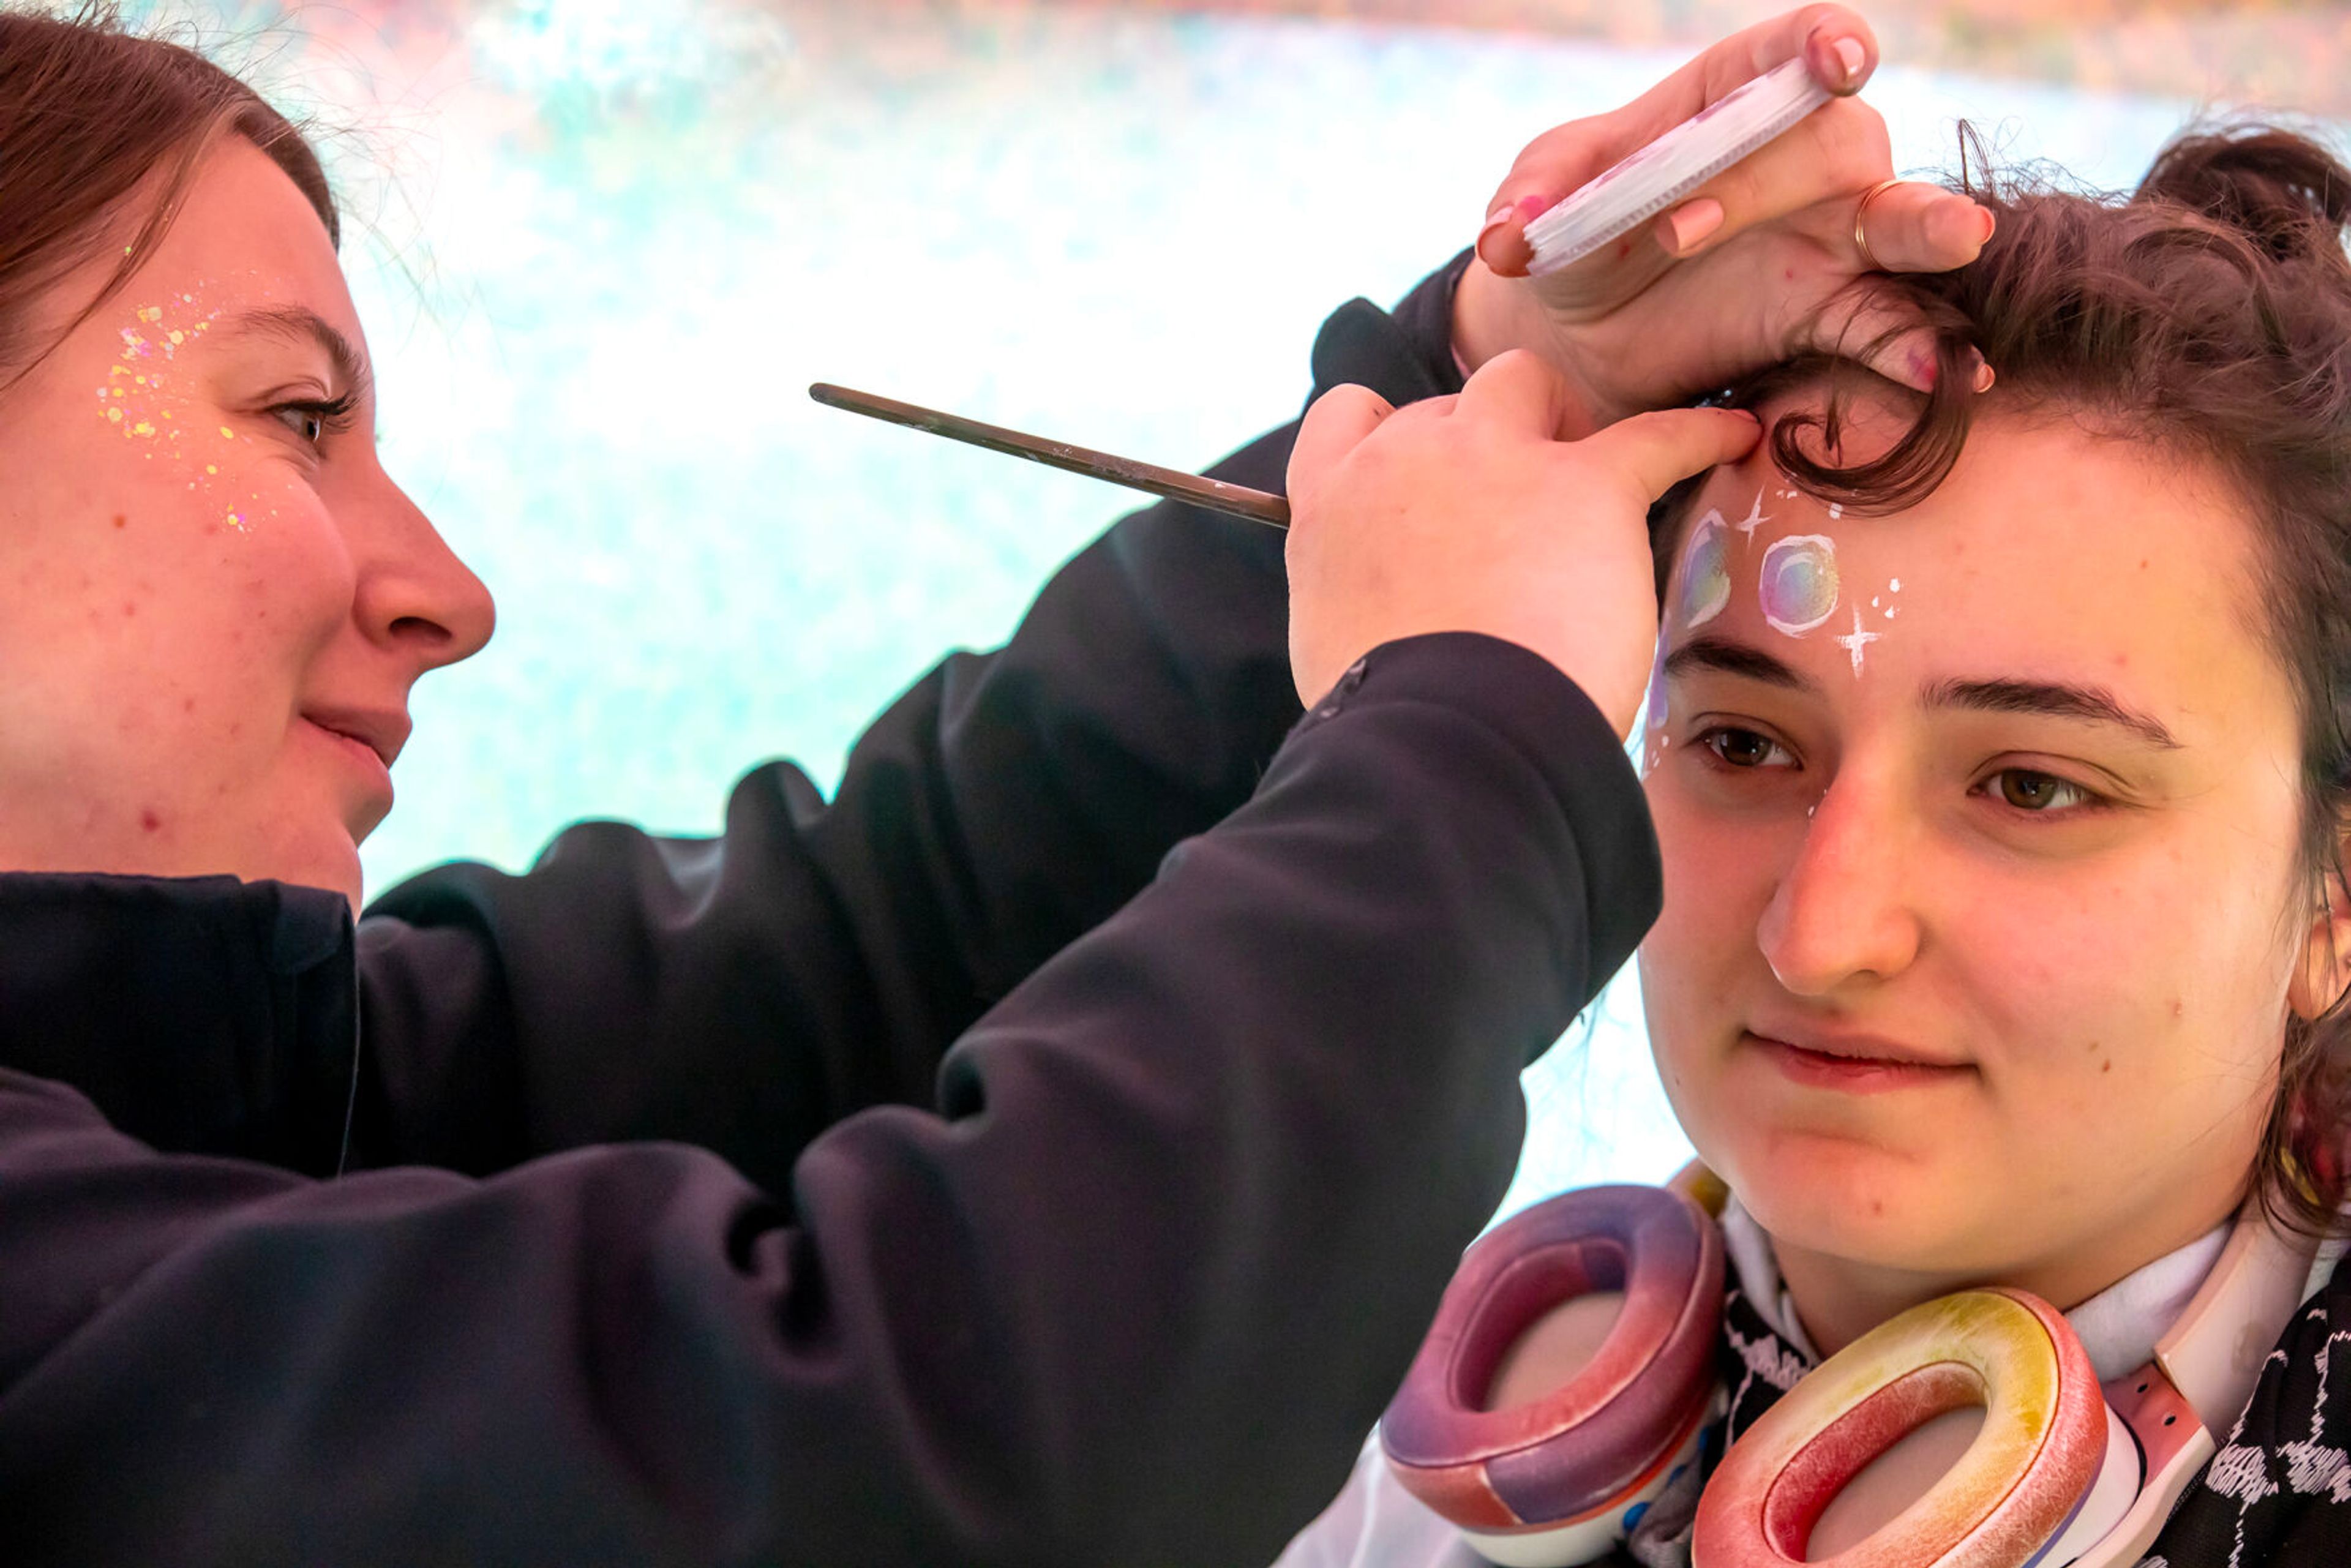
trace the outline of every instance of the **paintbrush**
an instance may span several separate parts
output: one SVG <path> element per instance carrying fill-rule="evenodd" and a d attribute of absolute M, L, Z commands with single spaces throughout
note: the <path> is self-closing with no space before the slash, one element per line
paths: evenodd
<path fill-rule="evenodd" d="M 1135 489 L 1280 528 L 1288 528 L 1290 512 L 1283 497 L 1107 454 L 820 382 L 810 386 L 810 394 L 819 402 Z"/>

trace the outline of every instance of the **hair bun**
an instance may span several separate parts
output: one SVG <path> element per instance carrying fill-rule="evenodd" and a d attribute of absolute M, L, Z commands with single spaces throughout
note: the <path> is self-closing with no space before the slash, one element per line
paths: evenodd
<path fill-rule="evenodd" d="M 2135 201 L 2167 201 L 2195 210 L 2240 232 L 2277 260 L 2320 255 L 2343 263 L 2342 232 L 2351 218 L 2351 172 L 2325 146 L 2306 135 L 2269 124 L 2255 123 L 2183 134 L 2163 149 L 2136 193 Z"/>

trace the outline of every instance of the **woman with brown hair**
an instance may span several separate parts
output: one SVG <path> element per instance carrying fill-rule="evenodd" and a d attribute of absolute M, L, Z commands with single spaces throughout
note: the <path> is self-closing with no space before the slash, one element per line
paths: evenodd
<path fill-rule="evenodd" d="M 2090 197 L 1982 171 L 1954 183 L 1999 219 L 1982 256 L 1948 275 L 1876 280 L 1876 298 L 1930 325 L 1943 377 L 1924 393 L 1896 387 L 1835 353 L 1806 352 L 1743 380 L 1725 397 L 1767 423 L 1757 450 L 1677 489 L 1652 515 L 1662 627 L 1645 733 L 1645 788 L 1666 866 L 1663 913 L 1640 946 L 1644 1010 L 1666 1092 L 1706 1167 L 1719 1180 L 1720 1249 L 1691 1271 L 1708 1335 L 1688 1430 L 1648 1451 L 1578 1449 L 1601 1351 L 1561 1352 L 1540 1379 L 1510 1369 L 1541 1326 L 1625 1291 L 1612 1368 L 1640 1334 L 1633 1285 L 1591 1276 L 1504 1309 L 1499 1282 L 1569 1239 L 1531 1215 L 1483 1243 L 1348 1490 L 1282 1562 L 1365 1568 L 1596 1560 L 1570 1532 L 1613 1519 L 1638 1562 L 1728 1568 L 1787 1562 L 2319 1566 L 2351 1556 L 2351 1275 L 2338 1271 L 2351 1073 L 2351 890 L 2343 873 L 2351 794 L 2351 170 L 2305 135 L 2252 123 L 2177 140 L 2127 199 Z M 2007 1416 L 1997 1370 L 1954 1395 L 1934 1369 L 1980 1365 L 1959 1313 L 2021 1313 L 2028 1295 L 2082 1355 L 2087 1464 L 2029 1531 L 2001 1515 L 2034 1471 L 1970 1513 Z M 1575 1493 L 1562 1478 L 1613 1462 L 1648 1490 Z M 1979 394 L 1956 374 L 1980 351 L 1997 379 Z M 1630 1204 L 1640 1189 L 1599 1189 L 1558 1203 Z"/>
<path fill-rule="evenodd" d="M 1672 405 L 1799 345 L 1753 324 L 1787 294 L 1830 296 L 1865 265 L 1843 229 L 1887 156 L 1876 118 L 1841 99 L 1782 156 L 1577 276 L 1592 293 L 1537 320 L 1457 262 L 1391 314 L 1343 308 L 1316 349 L 1319 382 L 1359 382 L 1296 455 L 1280 430 L 1217 472 L 1298 492 L 1286 602 L 1281 541 L 1169 506 L 1131 518 L 1059 573 L 1006 649 L 949 659 L 874 723 L 830 803 L 782 763 L 744 779 L 718 841 L 663 841 L 612 823 L 572 829 L 523 877 L 455 865 L 392 891 L 360 920 L 357 843 L 386 812 L 413 683 L 483 645 L 491 602 L 375 460 L 365 341 L 335 258 L 336 209 L 302 140 L 246 88 L 192 55 L 105 26 L 0 13 L 0 1500 L 11 1563 L 1227 1563 L 1267 1557 L 1336 1483 L 1516 1155 L 1519 1073 L 1621 961 L 1655 907 L 1654 851 L 1621 748 L 1646 663 L 1643 509 L 1673 479 L 1746 450 L 1752 419 Z M 1742 34 L 1628 109 L 1552 135 L 1527 167 L 1603 166 L 1762 69 L 1795 57 L 1848 93 L 1873 60 L 1859 20 L 1825 6 Z M 1981 215 L 1961 198 L 1912 193 L 1878 210 L 1880 259 L 1947 267 L 1976 253 Z M 1574 348 L 1656 323 L 1660 299 L 1691 335 L 1685 363 Z M 1530 355 L 1499 350 L 1531 340 L 1564 355 L 1583 402 Z M 1562 618 L 1562 582 L 1618 612 Z M 1508 200 L 1485 239 L 1499 254 L 1519 228 Z"/>

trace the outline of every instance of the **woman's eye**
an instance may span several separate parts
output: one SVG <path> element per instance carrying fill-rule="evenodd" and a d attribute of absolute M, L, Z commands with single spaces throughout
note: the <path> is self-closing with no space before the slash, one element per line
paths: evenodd
<path fill-rule="evenodd" d="M 307 443 L 315 445 L 323 436 L 327 422 L 313 405 L 282 405 L 270 411 Z"/>
<path fill-rule="evenodd" d="M 265 412 L 282 422 L 306 444 L 315 447 L 329 434 L 350 429 L 357 404 L 357 397 L 348 392 L 335 400 L 291 402 L 273 405 Z"/>
<path fill-rule="evenodd" d="M 1771 764 L 1776 757 L 1791 763 L 1793 759 L 1780 744 L 1757 732 L 1735 727 L 1719 727 L 1708 731 L 1699 737 L 1699 743 L 1710 750 L 1727 766 L 1742 769 L 1761 768 Z"/>
<path fill-rule="evenodd" d="M 2005 804 L 2023 811 L 2040 813 L 2095 803 L 2097 798 L 2077 785 L 2045 772 L 2023 768 L 2007 768 L 1995 775 L 1991 782 Z"/>

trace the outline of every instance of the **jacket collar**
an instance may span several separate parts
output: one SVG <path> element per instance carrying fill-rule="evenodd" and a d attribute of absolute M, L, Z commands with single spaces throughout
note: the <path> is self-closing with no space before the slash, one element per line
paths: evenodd
<path fill-rule="evenodd" d="M 117 1128 L 166 1152 L 239 1155 L 321 1176 L 337 1170 L 341 1158 L 357 1061 L 356 977 L 351 919 L 346 899 L 331 891 L 226 877 L 172 878 L 0 873 L 0 1066 L 63 1082 L 89 1096 Z"/>

